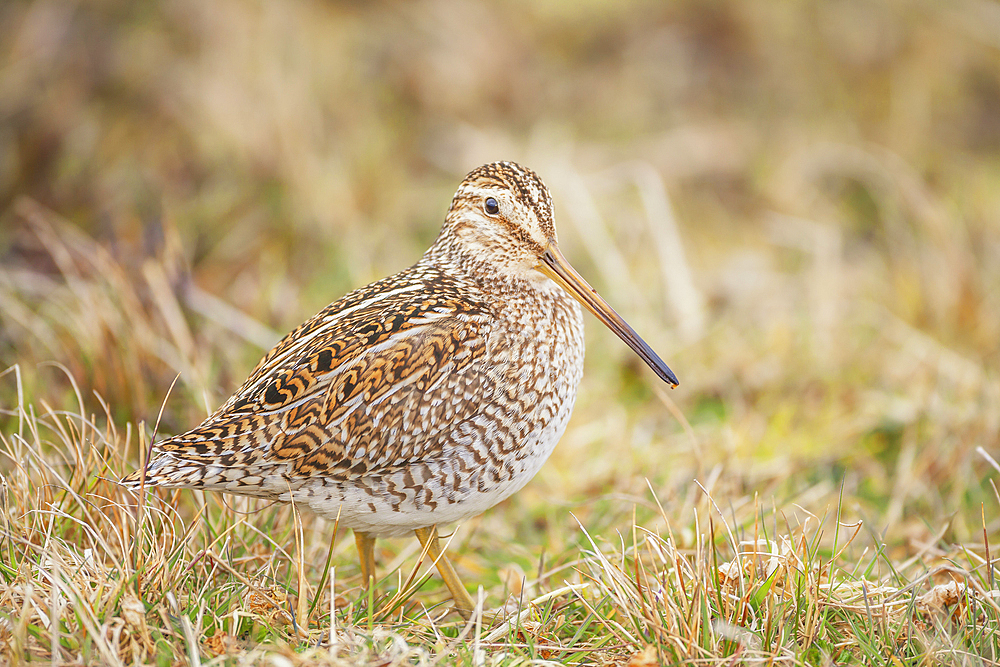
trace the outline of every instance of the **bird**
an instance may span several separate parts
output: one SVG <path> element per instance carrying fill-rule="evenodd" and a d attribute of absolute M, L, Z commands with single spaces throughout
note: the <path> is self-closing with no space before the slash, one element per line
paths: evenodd
<path fill-rule="evenodd" d="M 679 385 L 673 371 L 580 275 L 559 250 L 549 189 L 533 171 L 508 160 L 474 168 L 459 185 L 436 240 L 412 267 L 344 295 L 292 331 L 261 359 L 240 388 L 214 413 L 193 429 L 155 442 L 144 466 L 121 479 L 128 489 L 191 488 L 290 502 L 354 530 L 363 581 L 370 587 L 375 579 L 375 538 L 415 535 L 436 566 L 459 613 L 468 619 L 476 606 L 443 550 L 437 528 L 481 514 L 521 489 L 541 468 L 565 430 L 583 373 L 584 333 L 582 305 L 626 343 L 670 387 Z"/>

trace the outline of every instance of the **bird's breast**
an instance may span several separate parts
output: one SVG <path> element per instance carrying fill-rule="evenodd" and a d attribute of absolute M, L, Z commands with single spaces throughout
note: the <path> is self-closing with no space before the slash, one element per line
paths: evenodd
<path fill-rule="evenodd" d="M 573 299 L 561 292 L 545 291 L 508 297 L 496 306 L 484 362 L 486 375 L 490 376 L 492 393 L 483 397 L 484 408 L 498 417 L 498 428 L 505 428 L 510 432 L 498 434 L 497 446 L 502 449 L 516 448 L 521 456 L 542 455 L 535 449 L 543 447 L 546 457 L 561 434 L 572 407 L 582 374 L 584 353 L 583 323 L 581 310 Z"/>

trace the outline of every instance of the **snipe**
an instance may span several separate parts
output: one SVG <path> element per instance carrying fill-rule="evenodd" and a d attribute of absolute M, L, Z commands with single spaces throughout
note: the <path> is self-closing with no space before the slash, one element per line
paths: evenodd
<path fill-rule="evenodd" d="M 458 187 L 437 240 L 413 267 L 345 295 L 290 333 L 260 361 L 243 385 L 221 408 L 193 430 L 158 442 L 147 466 L 122 480 L 129 486 L 189 487 L 294 502 L 354 530 L 365 583 L 374 575 L 374 538 L 415 533 L 436 563 L 459 611 L 468 616 L 475 605 L 439 546 L 435 526 L 475 516 L 520 490 L 543 466 L 566 427 L 582 374 L 584 343 L 581 303 L 621 338 L 669 385 L 678 384 L 673 372 L 569 264 L 558 249 L 550 194 L 538 175 L 512 162 L 497 162 L 473 170 Z"/>

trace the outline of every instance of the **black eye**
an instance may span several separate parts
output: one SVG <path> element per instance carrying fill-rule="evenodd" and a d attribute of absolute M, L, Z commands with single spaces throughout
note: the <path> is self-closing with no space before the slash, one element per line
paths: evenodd
<path fill-rule="evenodd" d="M 499 213 L 499 205 L 496 199 L 489 197 L 484 200 L 484 207 L 487 214 L 491 215 L 495 215 Z"/>

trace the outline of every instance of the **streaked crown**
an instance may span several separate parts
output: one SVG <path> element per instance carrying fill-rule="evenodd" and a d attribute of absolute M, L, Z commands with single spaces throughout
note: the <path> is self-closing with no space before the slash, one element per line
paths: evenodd
<path fill-rule="evenodd" d="M 458 187 L 445 221 L 442 236 L 453 236 L 467 251 L 481 259 L 496 265 L 499 269 L 520 273 L 534 268 L 549 245 L 556 242 L 556 234 L 551 196 L 543 181 L 532 171 L 515 163 L 504 161 L 484 165 L 470 172 Z"/>

